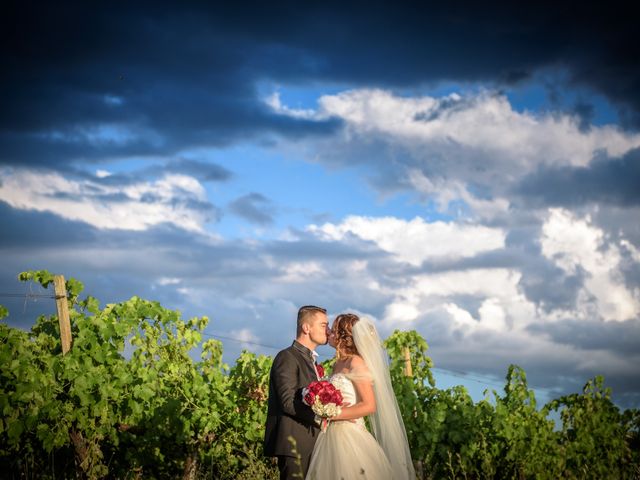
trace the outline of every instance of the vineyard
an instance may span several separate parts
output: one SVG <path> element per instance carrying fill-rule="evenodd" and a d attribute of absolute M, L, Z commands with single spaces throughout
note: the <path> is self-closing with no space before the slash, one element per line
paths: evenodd
<path fill-rule="evenodd" d="M 81 297 L 82 283 L 70 278 L 66 284 L 73 345 L 63 356 L 57 315 L 39 317 L 29 333 L 0 323 L 0 409 L 0 469 L 7 478 L 108 478 L 261 479 L 278 478 L 274 463 L 261 454 L 271 357 L 243 352 L 231 367 L 223 363 L 221 341 L 201 338 L 208 321 L 206 317 L 183 320 L 178 312 L 163 308 L 159 303 L 136 298 L 102 307 L 93 296 Z M 462 478 L 467 479 L 640 479 L 640 411 L 622 411 L 614 404 L 601 376 L 588 381 L 582 393 L 563 396 L 539 408 L 522 368 L 509 366 L 503 392 L 493 392 L 475 403 L 462 386 L 440 391 L 435 385 L 427 343 L 415 331 L 395 332 L 384 342 L 391 358 L 392 381 L 402 410 L 417 471 L 422 479 Z M 47 271 L 30 271 L 19 274 L 20 281 L 35 282 L 47 288 L 54 280 Z M 412 375 L 407 375 L 404 358 L 408 350 Z M 563 423 L 556 426 L 549 413 L 557 412 Z M 0 306 L 0 318 L 9 313 Z"/>

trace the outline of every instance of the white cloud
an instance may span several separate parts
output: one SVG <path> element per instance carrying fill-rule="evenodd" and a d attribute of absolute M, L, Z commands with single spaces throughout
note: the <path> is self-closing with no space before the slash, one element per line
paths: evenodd
<path fill-rule="evenodd" d="M 282 104 L 279 92 L 275 92 L 264 99 L 265 103 L 277 113 L 297 118 L 308 119 L 320 119 L 323 117 L 316 110 L 310 109 L 294 109 Z"/>
<path fill-rule="evenodd" d="M 283 281 L 291 283 L 300 282 L 311 278 L 320 279 L 326 275 L 326 272 L 320 262 L 314 261 L 307 262 L 292 262 L 284 266 L 284 274 L 282 278 Z"/>
<path fill-rule="evenodd" d="M 394 300 L 385 310 L 384 321 L 388 324 L 412 322 L 435 310 L 442 309 L 451 315 L 452 320 L 464 326 L 504 331 L 511 328 L 522 329 L 537 318 L 536 308 L 521 291 L 519 285 L 521 274 L 515 270 L 500 268 L 483 268 L 417 275 L 407 279 L 407 285 L 392 292 Z M 465 296 L 481 300 L 482 304 L 478 311 L 479 317 L 475 319 L 471 313 L 451 300 L 457 296 Z"/>
<path fill-rule="evenodd" d="M 615 245 L 591 219 L 563 210 L 552 210 L 545 216 L 521 211 L 510 190 L 520 179 L 543 165 L 588 165 L 599 150 L 615 157 L 640 144 L 640 137 L 608 126 L 581 131 L 573 118 L 565 114 L 542 115 L 515 111 L 505 97 L 484 93 L 466 96 L 404 98 L 379 90 L 356 90 L 320 98 L 318 110 L 292 108 L 283 104 L 278 93 L 266 100 L 276 113 L 304 119 L 341 118 L 345 128 L 333 136 L 285 145 L 288 152 L 308 147 L 307 159 L 326 164 L 367 164 L 360 173 L 378 175 L 380 191 L 412 190 L 425 202 L 436 201 L 440 210 L 463 210 L 456 221 L 429 222 L 418 216 L 412 219 L 383 216 L 353 216 L 331 223 L 311 225 L 300 235 L 297 224 L 278 237 L 291 243 L 295 259 L 259 238 L 220 242 L 213 248 L 194 247 L 192 257 L 179 256 L 189 241 L 174 248 L 153 247 L 143 256 L 123 252 L 86 251 L 81 261 L 86 269 L 117 276 L 124 269 L 145 272 L 139 277 L 152 279 L 159 290 L 171 292 L 183 308 L 216 315 L 216 323 L 240 341 L 228 347 L 261 350 L 255 343 L 286 346 L 293 334 L 296 308 L 307 302 L 327 306 L 333 314 L 349 310 L 378 319 L 383 336 L 396 329 L 418 329 L 437 352 L 436 364 L 472 370 L 476 366 L 502 374 L 510 363 L 527 363 L 551 378 L 557 375 L 580 376 L 589 371 L 626 372 L 630 361 L 606 345 L 596 351 L 585 342 L 567 340 L 553 328 L 581 323 L 593 326 L 599 318 L 622 321 L 639 317 L 640 294 L 623 283 L 623 262 L 638 262 L 638 249 L 626 239 Z M 192 176 L 174 175 L 117 187 L 105 185 L 106 171 L 97 171 L 95 181 L 71 180 L 60 175 L 2 170 L 0 198 L 14 207 L 51 212 L 103 228 L 145 229 L 165 221 L 186 230 L 202 232 L 207 213 L 189 206 L 208 202 L 203 185 Z M 548 273 L 548 258 L 562 270 L 556 287 L 571 290 L 548 301 L 549 289 L 537 286 L 547 279 L 527 278 Z M 107 129 L 89 135 L 94 142 L 108 142 L 119 136 Z M 78 259 L 75 251 L 55 260 Z M 467 208 L 473 221 L 461 221 Z M 435 266 L 454 270 L 427 271 Z M 318 250 L 317 238 L 326 241 Z"/>
<path fill-rule="evenodd" d="M 70 180 L 60 174 L 52 172 L 41 172 L 23 169 L 2 169 L 0 173 L 0 199 L 17 209 L 50 212 L 67 219 L 84 222 L 101 229 L 142 230 L 164 223 L 169 223 L 189 231 L 203 232 L 203 226 L 208 220 L 209 211 L 193 206 L 197 204 L 201 207 L 208 204 L 206 192 L 198 180 L 190 176 L 174 174 L 166 175 L 155 181 L 142 181 L 133 184 L 117 186 L 103 184 L 89 180 Z"/>
<path fill-rule="evenodd" d="M 406 181 L 420 194 L 434 199 L 437 203 L 440 211 L 448 211 L 460 218 L 465 216 L 462 211 L 451 211 L 450 205 L 455 205 L 461 201 L 472 210 L 477 218 L 493 218 L 500 214 L 506 214 L 510 206 L 510 202 L 507 198 L 499 197 L 488 199 L 479 198 L 472 194 L 464 183 L 459 181 L 448 179 L 431 179 L 419 169 L 415 168 L 407 168 Z"/>
<path fill-rule="evenodd" d="M 473 328 L 477 327 L 477 322 L 470 313 L 466 310 L 460 307 L 454 303 L 449 302 L 441 305 L 444 311 L 448 313 L 454 322 L 455 325 L 464 329 Z"/>
<path fill-rule="evenodd" d="M 259 342 L 260 339 L 253 333 L 253 331 L 247 328 L 243 328 L 238 330 L 230 330 L 230 337 L 240 342 L 241 348 L 247 349 L 251 351 L 255 350 L 255 345 L 251 345 Z"/>
<path fill-rule="evenodd" d="M 349 235 L 354 235 L 363 240 L 372 241 L 381 249 L 392 254 L 401 261 L 416 266 L 421 265 L 424 260 L 439 258 L 455 258 L 472 257 L 480 253 L 504 247 L 505 232 L 500 229 L 476 225 L 437 221 L 429 223 L 418 217 L 408 221 L 392 217 L 374 217 L 348 216 L 341 224 L 326 223 L 321 226 L 312 225 L 307 229 L 325 238 L 337 241 L 343 240 Z"/>
<path fill-rule="evenodd" d="M 579 268 L 588 273 L 584 283 L 584 290 L 595 297 L 600 315 L 606 320 L 622 321 L 636 317 L 640 311 L 640 301 L 637 295 L 627 289 L 620 272 L 621 257 L 619 248 L 615 245 L 607 242 L 603 231 L 592 225 L 590 217 L 578 218 L 569 211 L 562 209 L 550 209 L 548 217 L 543 226 L 541 242 L 543 255 L 554 261 L 556 265 L 569 274 L 574 274 Z"/>
<path fill-rule="evenodd" d="M 370 167 L 372 184 L 383 193 L 407 189 L 436 202 L 441 211 L 447 211 L 461 203 L 471 210 L 460 214 L 474 218 L 491 218 L 506 212 L 510 206 L 511 188 L 527 175 L 544 166 L 587 166 L 603 153 L 615 158 L 640 145 L 640 134 L 628 133 L 614 125 L 593 126 L 588 130 L 581 129 L 579 119 L 562 112 L 540 113 L 515 110 L 505 96 L 486 92 L 464 95 L 401 97 L 389 91 L 374 89 L 360 89 L 319 97 L 317 112 L 304 111 L 307 117 L 341 119 L 345 126 L 337 135 L 300 146 L 288 145 L 290 149 L 302 148 L 300 154 L 312 161 L 346 166 L 361 162 Z M 272 108 L 284 115 L 301 116 L 303 112 L 289 113 L 278 97 Z"/>
<path fill-rule="evenodd" d="M 498 331 L 504 331 L 506 328 L 506 311 L 502 304 L 502 299 L 491 297 L 484 300 L 478 312 L 480 317 L 480 323 L 488 328 Z"/>
<path fill-rule="evenodd" d="M 634 262 L 639 263 L 640 263 L 640 250 L 633 245 L 632 243 L 625 239 L 624 239 L 620 241 L 620 245 L 628 252 Z"/>
<path fill-rule="evenodd" d="M 456 94 L 438 98 L 428 96 L 407 98 L 397 96 L 387 90 L 363 89 L 320 97 L 319 102 L 322 113 L 328 116 L 336 116 L 346 121 L 350 132 L 357 134 L 385 136 L 391 140 L 406 144 L 412 148 L 429 146 L 431 151 L 422 153 L 432 156 L 434 150 L 450 148 L 455 145 L 480 153 L 484 153 L 511 165 L 511 169 L 545 163 L 554 164 L 587 165 L 597 150 L 605 150 L 612 156 L 618 156 L 635 147 L 640 146 L 640 135 L 629 135 L 612 126 L 593 127 L 589 132 L 581 131 L 577 121 L 571 116 L 558 114 L 538 115 L 514 110 L 505 96 L 483 92 L 473 96 L 462 97 Z"/>

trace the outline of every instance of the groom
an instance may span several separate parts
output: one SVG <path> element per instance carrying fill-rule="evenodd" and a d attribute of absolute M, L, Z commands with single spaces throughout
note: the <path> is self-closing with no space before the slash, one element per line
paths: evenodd
<path fill-rule="evenodd" d="M 304 306 L 299 309 L 297 319 L 297 335 L 293 344 L 276 355 L 270 373 L 268 407 L 264 445 L 264 455 L 277 457 L 280 479 L 291 479 L 300 472 L 300 467 L 296 463 L 296 458 L 292 452 L 292 445 L 287 437 L 292 436 L 296 441 L 296 448 L 301 457 L 302 475 L 306 475 L 311 456 L 319 429 L 313 411 L 302 402 L 301 389 L 320 378 L 316 368 L 316 347 L 327 343 L 328 322 L 325 308 L 313 306 Z"/>

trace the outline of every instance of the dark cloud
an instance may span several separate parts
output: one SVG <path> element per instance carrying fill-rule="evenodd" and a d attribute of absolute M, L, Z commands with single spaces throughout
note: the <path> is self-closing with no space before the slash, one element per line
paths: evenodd
<path fill-rule="evenodd" d="M 275 115 L 257 97 L 254 84 L 259 80 L 245 71 L 260 45 L 246 46 L 241 32 L 222 34 L 217 21 L 208 21 L 199 12 L 174 10 L 174 15 L 162 13 L 152 7 L 105 10 L 76 5 L 50 10 L 43 5 L 38 11 L 19 12 L 16 19 L 9 15 L 4 19 L 11 24 L 5 32 L 8 75 L 3 77 L 3 90 L 13 93 L 4 97 L 0 119 L 2 162 L 42 164 L 136 155 L 169 155 L 188 145 L 226 145 L 239 137 L 250 138 L 257 131 L 299 135 L 330 130 L 335 123 L 296 120 Z M 117 130 L 104 130 L 105 125 Z"/>
<path fill-rule="evenodd" d="M 579 206 L 589 203 L 609 204 L 627 207 L 640 205 L 640 149 L 633 149 L 620 158 L 598 158 L 586 167 L 542 167 L 532 174 L 525 177 L 514 189 L 514 193 L 523 196 L 525 201 L 541 205 L 566 206 L 570 207 Z"/>
<path fill-rule="evenodd" d="M 273 223 L 273 207 L 269 199 L 262 195 L 257 193 L 251 193 L 238 198 L 229 205 L 229 210 L 233 213 L 253 223 L 261 225 L 267 225 Z"/>
<path fill-rule="evenodd" d="M 48 213 L 15 210 L 0 202 L 0 221 L 13 229 L 4 229 L 0 235 L 0 291 L 26 293 L 33 287 L 17 282 L 16 274 L 27 269 L 45 269 L 84 281 L 86 293 L 97 296 L 103 304 L 126 300 L 135 294 L 143 298 L 161 300 L 164 306 L 181 311 L 185 317 L 208 314 L 212 319 L 207 332 L 230 336 L 232 332 L 247 328 L 257 336 L 259 342 L 275 348 L 258 348 L 262 353 L 273 354 L 276 348 L 285 346 L 293 335 L 296 309 L 303 304 L 313 303 L 325 306 L 333 315 L 350 308 L 382 318 L 393 297 L 393 291 L 418 272 L 407 270 L 369 242 L 324 242 L 308 232 L 292 232 L 294 240 L 261 242 L 221 241 L 165 225 L 138 232 L 96 229 L 78 222 L 70 222 Z M 602 372 L 614 391 L 614 398 L 621 404 L 637 405 L 635 394 L 640 388 L 637 376 L 619 370 L 617 362 L 600 364 L 589 370 L 575 364 L 573 355 L 566 355 L 561 347 L 568 344 L 588 356 L 592 352 L 611 352 L 612 356 L 635 355 L 634 348 L 640 341 L 637 321 L 600 323 L 596 321 L 569 322 L 529 327 L 531 344 L 525 348 L 506 332 L 480 332 L 470 336 L 451 327 L 450 320 L 425 313 L 424 318 L 407 328 L 417 328 L 431 346 L 430 354 L 438 367 L 496 377 L 499 385 L 510 363 L 517 363 L 525 369 L 532 384 L 565 393 L 579 390 L 589 377 Z M 423 269 L 466 269 L 499 264 L 505 266 L 521 264 L 524 277 L 535 271 L 534 264 L 539 261 L 523 239 L 513 238 L 501 259 L 498 252 L 490 252 L 478 259 L 465 259 L 458 264 L 422 265 Z M 10 309 L 9 325 L 29 328 L 38 314 L 55 314 L 55 304 L 45 299 L 34 301 L 22 298 L 1 302 Z M 456 295 L 450 299 L 475 315 L 483 299 L 473 295 Z M 242 347 L 241 343 L 225 340 L 226 361 L 233 362 Z M 367 260 L 367 271 L 361 277 L 352 267 L 354 260 Z M 318 277 L 314 269 L 305 266 L 315 262 L 327 271 Z M 375 288 L 367 287 L 372 272 L 381 285 Z M 291 264 L 298 264 L 297 276 L 288 279 Z M 541 347 L 537 339 L 543 337 L 552 341 Z M 550 288 L 566 288 L 550 280 Z M 558 344 L 559 352 L 544 350 Z M 524 259 L 531 256 L 529 267 Z M 321 354 L 331 354 L 326 348 Z"/>
<path fill-rule="evenodd" d="M 170 154 L 190 145 L 221 145 L 267 133 L 294 136 L 328 133 L 339 125 L 333 121 L 321 122 L 275 116 L 260 100 L 257 87 L 263 80 L 296 84 L 308 81 L 350 85 L 409 87 L 440 81 L 483 81 L 496 85 L 522 82 L 540 70 L 561 67 L 567 70 L 569 82 L 597 90 L 623 109 L 630 123 L 638 122 L 640 109 L 638 52 L 633 17 L 623 5 L 609 5 L 604 9 L 582 4 L 574 7 L 538 3 L 526 5 L 508 3 L 440 5 L 381 4 L 364 9 L 351 5 L 310 5 L 303 8 L 294 3 L 239 5 L 225 4 L 119 3 L 106 6 L 69 2 L 53 5 L 16 4 L 3 13 L 1 40 L 4 72 L 0 84 L 4 92 L 0 110 L 1 162 L 43 164 L 129 155 Z M 120 126 L 128 135 L 99 130 L 105 126 Z"/>
<path fill-rule="evenodd" d="M 640 222 L 636 221 L 640 216 L 640 205 L 635 205 L 632 207 L 623 207 L 619 205 L 598 205 L 591 209 L 590 215 L 596 225 L 604 230 L 612 238 L 618 241 L 625 239 L 637 248 L 640 248 Z"/>
<path fill-rule="evenodd" d="M 224 181 L 230 179 L 233 174 L 227 169 L 214 163 L 194 160 L 181 159 L 170 163 L 165 167 L 166 172 L 180 173 L 190 175 L 203 182 Z"/>
<path fill-rule="evenodd" d="M 45 247 L 55 248 L 65 246 L 72 247 L 79 244 L 98 241 L 97 231 L 85 223 L 62 219 L 53 213 L 14 209 L 0 200 L 0 223 L 3 227 L 0 236 L 0 248 L 5 248 L 7 252 L 23 248 L 27 250 Z"/>
<path fill-rule="evenodd" d="M 580 392 L 587 381 L 598 375 L 604 375 L 606 386 L 612 388 L 614 401 L 624 408 L 637 408 L 640 385 L 640 377 L 631 366 L 637 359 L 638 326 L 636 321 L 613 325 L 605 322 L 600 328 L 597 321 L 569 321 L 530 327 L 531 341 L 525 349 L 521 340 L 506 335 L 502 332 L 478 331 L 471 335 L 453 329 L 446 320 L 429 317 L 418 329 L 426 339 L 430 347 L 429 353 L 438 368 L 456 372 L 483 380 L 493 377 L 495 386 L 488 386 L 502 394 L 500 386 L 504 385 L 504 376 L 510 364 L 516 364 L 526 371 L 529 388 L 535 388 L 538 392 L 547 395 L 547 400 L 567 394 Z M 546 337 L 558 342 L 551 344 L 557 347 L 541 346 L 537 341 L 536 336 Z M 579 358 L 572 354 L 566 355 L 565 339 L 575 352 L 579 352 Z M 608 364 L 608 353 L 619 359 L 628 367 L 621 367 L 617 360 Z M 576 330 L 584 332 L 577 341 L 571 338 Z M 606 340 L 611 340 L 613 348 L 609 350 Z M 596 338 L 602 333 L 604 337 L 601 341 Z M 601 358 L 602 362 L 595 362 L 593 358 Z M 632 335 L 627 339 L 621 338 L 626 334 Z"/>
<path fill-rule="evenodd" d="M 436 105 L 427 112 L 420 112 L 414 116 L 414 121 L 430 122 L 436 120 L 442 116 L 443 114 L 452 113 L 465 110 L 473 107 L 472 100 L 462 97 L 458 98 L 444 97 L 445 98 L 438 99 Z"/>
<path fill-rule="evenodd" d="M 595 109 L 593 105 L 589 103 L 585 102 L 579 102 L 575 104 L 573 111 L 579 120 L 578 126 L 581 132 L 585 133 L 589 131 L 591 128 L 595 114 Z"/>
<path fill-rule="evenodd" d="M 636 319 L 623 322 L 608 322 L 593 320 L 573 319 L 542 325 L 532 324 L 527 329 L 534 333 L 547 335 L 557 343 L 567 345 L 571 345 L 581 350 L 607 350 L 623 358 L 640 355 L 638 348 L 640 344 L 640 320 Z"/>
<path fill-rule="evenodd" d="M 200 182 L 223 182 L 232 178 L 234 173 L 212 161 L 207 161 L 184 159 L 178 159 L 162 163 L 153 163 L 145 167 L 122 172 L 109 172 L 105 175 L 97 175 L 95 171 L 90 171 L 85 167 L 63 166 L 54 170 L 43 168 L 37 169 L 42 172 L 62 172 L 70 178 L 89 181 L 85 186 L 86 190 L 98 189 L 98 186 L 108 186 L 121 188 L 125 186 L 157 179 L 166 174 L 179 174 L 191 176 Z"/>
<path fill-rule="evenodd" d="M 201 182 L 223 182 L 233 177 L 231 171 L 202 159 L 179 158 L 188 147 L 224 146 L 238 142 L 268 142 L 274 137 L 328 136 L 341 126 L 338 120 L 314 121 L 274 114 L 262 101 L 263 85 L 386 87 L 411 93 L 445 81 L 465 85 L 478 81 L 494 91 L 524 84 L 547 72 L 561 70 L 553 92 L 559 106 L 575 87 L 596 91 L 615 105 L 630 129 L 640 127 L 640 68 L 635 16 L 630 13 L 631 5 L 563 5 L 552 3 L 381 4 L 377 5 L 270 3 L 252 5 L 220 2 L 189 4 L 150 2 L 96 4 L 59 2 L 48 4 L 25 3 L 4 9 L 0 26 L 3 72 L 0 82 L 0 163 L 46 167 L 92 182 L 97 187 L 130 185 L 172 173 L 190 174 Z M 317 302 L 336 312 L 352 307 L 382 318 L 395 293 L 416 274 L 476 268 L 512 268 L 522 273 L 521 287 L 527 298 L 543 309 L 571 307 L 584 279 L 581 272 L 569 277 L 543 258 L 537 244 L 541 219 L 532 219 L 516 204 L 497 221 L 510 230 L 506 249 L 456 261 L 431 261 L 413 269 L 400 264 L 369 242 L 323 242 L 304 232 L 293 232 L 294 241 L 229 242 L 163 225 L 139 232 L 98 229 L 48 213 L 12 209 L 0 201 L 1 242 L 0 290 L 15 291 L 15 275 L 22 270 L 44 268 L 81 279 L 104 303 L 138 296 L 154 299 L 186 315 L 212 315 L 211 330 L 253 329 L 263 343 L 282 346 L 283 332 L 293 328 L 296 306 Z M 516 187 L 524 206 L 601 204 L 593 218 L 607 233 L 620 230 L 635 246 L 640 245 L 640 226 L 629 220 L 638 207 L 639 163 L 637 150 L 619 159 L 601 158 L 585 168 L 540 169 Z M 433 347 L 436 365 L 465 371 L 470 364 L 487 375 L 503 374 L 511 361 L 521 364 L 536 384 L 565 391 L 579 389 L 592 372 L 576 366 L 570 354 L 507 344 L 498 332 L 468 339 L 441 319 L 428 317 L 419 327 Z M 377 138 L 360 146 L 357 155 L 331 137 L 326 164 L 379 162 L 377 177 L 371 179 L 385 194 L 409 188 L 402 165 L 419 168 L 430 179 L 449 171 L 447 155 L 434 151 L 425 163 Z M 611 349 L 630 354 L 639 341 L 637 323 L 580 323 L 576 321 L 533 327 L 528 333 L 593 353 Z M 276 209 L 269 199 L 255 192 L 237 199 L 228 208 L 252 222 L 269 225 Z M 616 370 L 615 362 L 601 367 L 617 394 L 638 402 L 639 377 Z M 149 163 L 136 170 L 98 178 L 91 170 L 92 162 L 116 160 L 127 155 Z M 12 324 L 31 325 L 37 311 L 23 301 L 10 306 Z M 594 116 L 594 106 L 582 101 L 571 102 L 570 110 L 586 130 Z M 179 194 L 176 202 L 217 218 L 217 207 Z M 469 188 L 480 195 L 484 183 L 495 185 L 495 172 L 470 171 L 466 176 L 479 184 Z M 427 122 L 465 105 L 448 98 L 433 113 L 416 116 Z M 469 294 L 451 299 L 475 315 L 482 300 Z M 481 170 L 485 162 L 461 154 L 452 157 Z M 304 262 L 315 262 L 327 270 L 326 278 L 305 269 Z M 369 261 L 361 278 L 348 265 L 355 260 Z M 629 283 L 637 286 L 637 268 L 622 269 Z M 298 276 L 286 269 L 291 262 L 302 263 Z M 111 202 L 127 198 L 118 194 L 100 199 Z M 381 287 L 368 287 L 371 273 Z M 570 338 L 581 327 L 583 334 Z"/>

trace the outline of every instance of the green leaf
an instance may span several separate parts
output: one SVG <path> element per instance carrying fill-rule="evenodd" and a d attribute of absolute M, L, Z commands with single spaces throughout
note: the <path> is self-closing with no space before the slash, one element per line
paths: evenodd
<path fill-rule="evenodd" d="M 7 433 L 9 442 L 14 444 L 17 443 L 24 430 L 22 422 L 18 419 L 11 419 L 7 421 Z"/>

